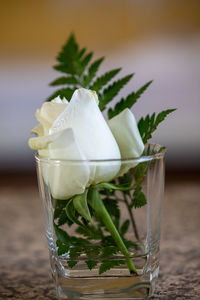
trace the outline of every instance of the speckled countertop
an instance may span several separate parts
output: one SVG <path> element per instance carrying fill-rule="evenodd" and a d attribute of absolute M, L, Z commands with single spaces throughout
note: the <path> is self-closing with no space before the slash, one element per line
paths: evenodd
<path fill-rule="evenodd" d="M 35 177 L 31 178 L 26 176 L 16 177 L 12 176 L 12 178 L 4 178 L 0 182 L 0 236 L 1 240 L 0 245 L 0 299 L 14 299 L 27 300 L 31 299 L 46 300 L 50 300 L 55 299 L 55 295 L 49 267 L 48 254 L 44 232 L 44 227 L 41 206 L 38 194 Z M 171 180 L 167 183 L 165 197 L 162 228 L 161 251 L 160 273 L 156 293 L 153 299 L 175 299 L 179 300 L 186 299 L 200 299 L 200 185 L 198 180 L 186 180 L 182 181 L 180 180 Z"/>

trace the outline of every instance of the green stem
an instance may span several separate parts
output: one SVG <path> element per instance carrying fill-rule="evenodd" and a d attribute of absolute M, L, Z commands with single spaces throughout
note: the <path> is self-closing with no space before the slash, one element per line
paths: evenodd
<path fill-rule="evenodd" d="M 122 253 L 126 258 L 126 262 L 128 267 L 130 271 L 130 273 L 136 273 L 137 275 L 137 271 L 134 264 L 133 263 L 132 259 L 130 258 L 130 254 L 116 228 L 106 208 L 105 207 L 103 202 L 100 196 L 98 191 L 95 189 L 91 189 L 89 193 L 88 200 L 89 203 L 101 219 L 115 241 L 117 245 Z"/>
<path fill-rule="evenodd" d="M 136 239 L 139 240 L 140 238 L 139 239 L 139 234 L 137 228 L 136 223 L 134 219 L 134 216 L 133 216 L 131 208 L 128 202 L 128 200 L 125 193 L 124 194 L 124 201 L 128 210 L 131 222 L 134 232 Z"/>

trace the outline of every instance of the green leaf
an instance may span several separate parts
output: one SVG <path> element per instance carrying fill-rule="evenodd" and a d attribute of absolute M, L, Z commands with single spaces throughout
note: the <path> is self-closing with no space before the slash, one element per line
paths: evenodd
<path fill-rule="evenodd" d="M 60 217 L 61 213 L 62 213 L 63 209 L 59 207 L 60 208 L 56 208 L 54 211 L 54 220 L 55 220 Z"/>
<path fill-rule="evenodd" d="M 130 223 L 131 222 L 127 219 L 128 220 L 125 220 L 121 227 L 120 231 L 122 236 L 123 236 L 127 233 Z"/>
<path fill-rule="evenodd" d="M 60 52 L 57 57 L 57 61 L 60 63 L 58 65 L 54 66 L 54 69 L 61 72 L 72 75 L 77 75 L 79 78 L 83 74 L 92 57 L 93 53 L 92 52 L 88 53 L 86 53 L 86 48 L 84 48 L 80 50 L 75 38 L 76 37 L 72 34 L 71 34 L 65 45 L 62 48 Z"/>
<path fill-rule="evenodd" d="M 58 96 L 62 97 L 61 98 L 61 99 L 65 98 L 69 101 L 70 101 L 73 94 L 76 89 L 76 88 L 65 88 L 58 90 L 51 95 L 46 101 L 50 101 L 57 97 Z"/>
<path fill-rule="evenodd" d="M 177 109 L 169 109 L 161 112 L 160 112 L 156 117 L 154 112 L 151 116 L 147 115 L 144 119 L 143 117 L 139 120 L 138 124 L 138 128 L 144 144 L 146 144 L 148 140 L 152 137 L 152 133 L 156 130 L 158 126 L 167 116 L 169 114 L 176 110 Z"/>
<path fill-rule="evenodd" d="M 160 153 L 166 149 L 166 146 L 164 146 L 160 147 L 160 149 L 158 151 L 158 153 Z"/>
<path fill-rule="evenodd" d="M 86 263 L 89 269 L 91 270 L 95 268 L 97 266 L 98 262 L 99 261 L 89 260 L 87 261 L 86 262 Z"/>
<path fill-rule="evenodd" d="M 79 225 L 81 225 L 81 224 L 78 219 L 78 217 L 74 208 L 73 202 L 73 198 L 69 200 L 65 210 L 68 218 L 72 221 L 71 222 L 75 223 Z"/>
<path fill-rule="evenodd" d="M 133 92 L 126 97 L 125 99 L 123 98 L 118 102 L 117 103 L 113 109 L 109 107 L 108 114 L 109 119 L 110 119 L 117 115 L 121 112 L 126 108 L 127 108 L 131 109 L 132 107 L 137 101 L 144 92 L 149 86 L 152 82 L 153 81 L 149 81 L 138 90 L 135 92 Z"/>
<path fill-rule="evenodd" d="M 62 48 L 57 57 L 57 60 L 62 63 L 66 62 L 66 56 L 67 54 L 74 56 L 74 53 L 78 53 L 78 46 L 74 35 L 72 32 L 69 37 L 67 41 Z"/>
<path fill-rule="evenodd" d="M 84 58 L 82 59 L 80 63 L 81 65 L 80 72 L 77 74 L 80 76 L 82 75 L 85 70 L 85 69 L 89 63 L 92 58 L 93 54 L 93 52 L 89 52 L 91 53 L 86 54 Z"/>
<path fill-rule="evenodd" d="M 89 209 L 87 203 L 87 196 L 88 190 L 84 190 L 86 191 L 82 194 L 78 195 L 73 198 L 73 203 L 74 207 L 81 216 L 87 220 L 87 221 L 92 222 L 92 220 Z"/>
<path fill-rule="evenodd" d="M 88 74 L 89 75 L 85 76 L 84 81 L 84 86 L 86 87 L 90 84 L 99 68 L 104 59 L 104 57 L 103 57 L 99 59 L 94 61 L 91 65 L 88 70 Z"/>
<path fill-rule="evenodd" d="M 84 248 L 83 248 L 79 246 L 74 246 L 76 247 L 70 247 L 69 251 L 69 255 L 71 259 L 75 259 L 79 257 L 81 254 L 82 253 L 84 253 Z"/>
<path fill-rule="evenodd" d="M 101 246 L 92 244 L 92 246 L 85 247 L 85 251 L 88 257 L 89 258 L 91 259 L 98 258 L 101 250 Z"/>
<path fill-rule="evenodd" d="M 58 247 L 58 254 L 59 256 L 64 254 L 68 252 L 69 250 L 69 244 L 64 244 L 59 240 L 57 240 L 56 243 Z"/>
<path fill-rule="evenodd" d="M 71 240 L 69 235 L 63 230 L 61 229 L 54 223 L 54 228 L 57 238 L 63 243 L 67 245 L 69 244 Z"/>
<path fill-rule="evenodd" d="M 71 245 L 74 246 L 82 246 L 84 247 L 90 245 L 90 242 L 86 239 L 74 236 L 71 236 Z"/>
<path fill-rule="evenodd" d="M 151 145 L 149 144 L 146 150 L 145 149 L 143 153 L 145 153 L 143 154 L 149 156 L 151 153 Z"/>
<path fill-rule="evenodd" d="M 73 224 L 71 220 L 67 217 L 65 210 L 62 210 L 62 211 L 58 219 L 58 224 L 57 222 L 58 226 L 61 226 L 67 223 L 70 227 L 72 224 Z"/>
<path fill-rule="evenodd" d="M 130 169 L 128 172 L 123 175 L 124 176 L 119 177 L 119 181 L 121 185 L 126 185 L 130 186 L 132 182 L 132 177 Z"/>
<path fill-rule="evenodd" d="M 124 191 L 128 191 L 134 188 L 132 187 L 134 186 L 125 187 L 123 186 L 110 183 L 106 183 L 105 181 L 105 183 L 101 183 L 96 185 L 95 187 L 98 188 L 104 188 L 110 190 L 117 190 Z"/>
<path fill-rule="evenodd" d="M 105 260 L 100 266 L 99 271 L 99 275 L 100 275 L 111 269 L 121 265 L 126 263 L 125 262 L 124 260 Z"/>
<path fill-rule="evenodd" d="M 150 162 L 143 162 L 145 163 L 141 163 L 137 165 L 135 169 L 134 176 L 136 183 L 136 185 L 139 185 L 142 181 L 144 177 L 146 174 L 149 163 Z"/>
<path fill-rule="evenodd" d="M 82 226 L 77 227 L 76 232 L 88 238 L 89 239 L 98 240 L 102 238 L 102 236 L 101 231 L 95 229 L 94 226 L 86 226 L 80 225 Z"/>
<path fill-rule="evenodd" d="M 62 77 L 60 77 L 49 84 L 52 86 L 63 85 L 67 84 L 71 85 L 75 84 L 75 85 L 79 84 L 78 80 L 73 76 L 64 77 L 64 76 Z"/>
<path fill-rule="evenodd" d="M 120 72 L 121 68 L 117 68 L 119 69 L 114 69 L 97 78 L 91 86 L 89 87 L 91 90 L 95 90 L 96 92 L 100 91 L 103 86 L 104 86 L 111 80 Z"/>
<path fill-rule="evenodd" d="M 81 59 L 86 52 L 87 49 L 86 48 L 82 48 L 79 52 L 78 55 L 79 59 Z"/>
<path fill-rule="evenodd" d="M 56 204 L 55 205 L 56 210 L 58 208 L 64 209 L 62 208 L 65 208 L 68 202 L 68 200 L 60 200 L 52 198 L 52 201 L 53 199 Z"/>
<path fill-rule="evenodd" d="M 70 268 L 73 268 L 78 262 L 79 261 L 69 260 L 68 259 L 67 263 Z"/>
<path fill-rule="evenodd" d="M 135 243 L 130 240 L 128 240 L 124 238 L 125 239 L 123 239 L 125 244 L 127 248 L 134 247 L 135 249 L 139 249 L 137 248 L 139 247 L 137 243 Z"/>
<path fill-rule="evenodd" d="M 68 200 L 58 200 L 54 199 L 56 204 L 54 212 L 54 220 L 57 220 L 58 218 L 57 225 L 59 226 L 64 225 L 66 222 L 70 227 L 72 224 L 72 223 L 67 216 L 65 210 L 65 208 L 68 202 Z"/>
<path fill-rule="evenodd" d="M 147 201 L 145 196 L 143 192 L 142 193 L 142 188 L 141 186 L 137 186 L 134 192 L 132 201 L 131 206 L 132 207 L 139 208 L 147 204 Z"/>
<path fill-rule="evenodd" d="M 80 65 L 79 48 L 77 43 L 73 34 L 71 34 L 65 45 L 62 48 L 60 52 L 57 57 L 58 62 L 60 62 L 61 63 L 53 68 L 64 73 L 74 75 L 74 74 L 78 74 L 80 71 Z"/>
<path fill-rule="evenodd" d="M 108 236 L 104 236 L 102 239 L 101 244 L 103 247 L 114 246 L 116 247 L 116 245 L 115 241 L 111 235 L 106 235 Z"/>
<path fill-rule="evenodd" d="M 114 220 L 115 226 L 118 227 L 118 224 L 116 224 L 116 221 L 119 221 L 120 215 L 120 210 L 118 205 L 118 201 L 114 199 L 106 198 L 104 200 L 104 204 L 109 214 L 115 218 L 117 220 Z"/>
<path fill-rule="evenodd" d="M 107 104 L 115 97 L 124 86 L 125 85 L 128 83 L 133 76 L 135 74 L 130 74 L 114 82 L 105 89 L 104 89 L 102 94 L 100 98 L 100 102 L 99 107 L 102 111 L 103 110 L 105 109 Z"/>
<path fill-rule="evenodd" d="M 119 252 L 119 249 L 115 246 L 107 246 L 105 247 L 104 247 L 100 256 L 102 258 L 110 258 L 114 255 Z"/>

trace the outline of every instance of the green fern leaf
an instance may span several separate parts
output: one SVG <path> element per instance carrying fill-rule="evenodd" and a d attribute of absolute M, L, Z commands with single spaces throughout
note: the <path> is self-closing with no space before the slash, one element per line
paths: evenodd
<path fill-rule="evenodd" d="M 87 49 L 86 48 L 83 48 L 79 51 L 78 56 L 80 60 L 85 53 Z"/>
<path fill-rule="evenodd" d="M 57 97 L 58 96 L 62 97 L 61 98 L 61 99 L 65 98 L 69 101 L 70 101 L 73 94 L 76 89 L 77 88 L 65 88 L 58 90 L 51 95 L 46 101 L 50 101 Z"/>
<path fill-rule="evenodd" d="M 84 87 L 88 87 L 88 86 L 91 82 L 96 74 L 96 73 L 98 70 L 100 66 L 104 59 L 104 57 L 101 58 L 97 60 L 92 63 L 88 70 L 88 73 L 89 74 L 85 75 L 84 80 Z"/>
<path fill-rule="evenodd" d="M 126 263 L 125 262 L 124 260 L 106 260 L 104 261 L 103 261 L 99 268 L 99 275 L 103 273 L 104 273 L 112 268 L 119 266 Z"/>
<path fill-rule="evenodd" d="M 66 55 L 67 54 L 68 54 L 73 57 L 78 54 L 78 52 L 79 48 L 74 35 L 73 32 L 69 37 L 66 43 L 62 48 L 57 57 L 57 60 L 61 63 L 65 63 L 67 58 Z"/>
<path fill-rule="evenodd" d="M 79 54 L 80 56 L 78 45 L 73 34 L 72 33 L 67 41 L 67 42 L 62 48 L 60 52 L 57 57 L 57 61 L 61 63 L 53 68 L 64 73 L 74 75 L 74 74 L 78 74 L 80 71 L 80 59 Z"/>
<path fill-rule="evenodd" d="M 85 226 L 81 225 L 82 226 L 77 227 L 76 232 L 88 238 L 89 239 L 97 240 L 102 238 L 102 236 L 101 232 L 97 230 L 93 227 L 88 225 L 89 226 Z"/>
<path fill-rule="evenodd" d="M 101 250 L 102 247 L 100 245 L 96 245 L 93 243 L 91 247 L 89 246 L 90 247 L 85 247 L 85 251 L 87 255 L 88 258 L 93 260 L 99 257 Z"/>
<path fill-rule="evenodd" d="M 100 91 L 103 86 L 104 86 L 111 80 L 120 72 L 121 68 L 116 69 L 112 70 L 97 78 L 93 84 L 89 87 L 91 90 L 95 90 L 96 92 Z"/>
<path fill-rule="evenodd" d="M 169 109 L 161 112 L 156 116 L 154 112 L 151 116 L 147 115 L 144 119 L 143 117 L 139 120 L 138 124 L 138 128 L 144 144 L 146 144 L 148 140 L 152 137 L 152 133 L 156 130 L 158 126 L 167 116 L 169 114 L 176 110 L 177 109 Z"/>
<path fill-rule="evenodd" d="M 89 52 L 91 53 L 86 54 L 84 58 L 80 61 L 80 66 L 81 64 L 80 70 L 78 74 L 80 76 L 84 73 L 85 69 L 91 60 L 93 55 L 93 52 Z"/>
<path fill-rule="evenodd" d="M 58 221 L 57 225 L 58 223 L 58 226 L 61 226 L 67 223 L 70 227 L 72 224 L 73 224 L 69 218 L 67 216 L 65 211 L 63 209 L 62 212 L 61 211 Z"/>
<path fill-rule="evenodd" d="M 59 239 L 58 241 L 57 239 L 56 244 L 58 248 L 58 254 L 59 256 L 64 254 L 68 252 L 69 250 L 69 248 L 70 244 L 67 245 L 62 243 Z"/>
<path fill-rule="evenodd" d="M 75 83 L 75 85 L 79 84 L 78 79 L 77 81 L 76 77 L 72 76 L 64 77 L 64 76 L 57 79 L 50 83 L 50 86 L 64 85 L 66 84 L 70 85 L 74 85 Z"/>
<path fill-rule="evenodd" d="M 97 266 L 98 262 L 99 261 L 90 260 L 88 261 L 86 261 L 86 263 L 89 269 L 91 270 L 95 268 Z"/>
<path fill-rule="evenodd" d="M 142 193 L 142 188 L 140 185 L 136 187 L 134 193 L 133 192 L 133 197 L 131 205 L 131 209 L 132 207 L 136 208 L 139 208 L 147 204 L 147 201 L 145 196 L 143 192 Z"/>
<path fill-rule="evenodd" d="M 71 247 L 69 250 L 69 255 L 71 259 L 77 259 L 82 253 L 83 251 L 84 253 L 84 248 L 79 246 L 74 246 L 76 247 Z"/>
<path fill-rule="evenodd" d="M 71 242 L 71 239 L 70 236 L 66 233 L 67 232 L 61 229 L 54 223 L 54 228 L 57 238 L 63 243 L 67 245 Z"/>
<path fill-rule="evenodd" d="M 68 266 L 71 268 L 72 268 L 79 262 L 77 261 L 70 260 L 68 261 L 67 262 Z"/>
<path fill-rule="evenodd" d="M 127 233 L 130 223 L 131 222 L 127 219 L 128 220 L 125 220 L 121 227 L 120 232 L 121 230 L 121 235 L 123 236 Z"/>
<path fill-rule="evenodd" d="M 100 102 L 99 106 L 101 110 L 104 110 L 109 102 L 113 100 L 113 99 L 119 92 L 130 80 L 133 76 L 133 74 L 131 74 L 124 77 L 123 78 L 116 81 L 110 85 L 105 89 L 104 90 L 100 98 Z"/>
<path fill-rule="evenodd" d="M 119 249 L 115 246 L 110 246 L 108 245 L 102 248 L 102 252 L 100 256 L 102 258 L 110 258 L 119 252 Z"/>
<path fill-rule="evenodd" d="M 153 81 L 150 81 L 148 82 L 135 92 L 133 92 L 126 97 L 125 99 L 123 98 L 115 105 L 114 109 L 110 108 L 108 111 L 108 118 L 110 119 L 117 115 L 121 112 L 126 108 L 127 108 L 131 109 L 132 107 L 137 101 L 144 92 L 149 86 L 152 82 Z"/>

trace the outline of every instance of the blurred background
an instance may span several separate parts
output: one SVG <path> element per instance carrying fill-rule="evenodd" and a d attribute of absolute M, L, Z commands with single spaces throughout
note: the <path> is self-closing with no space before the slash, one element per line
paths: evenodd
<path fill-rule="evenodd" d="M 112 68 L 123 67 L 120 76 L 134 72 L 135 76 L 119 96 L 124 95 L 138 88 L 147 81 L 154 79 L 153 83 L 134 107 L 134 113 L 137 119 L 146 114 L 160 111 L 169 108 L 178 108 L 158 129 L 152 140 L 168 147 L 167 160 L 167 170 L 190 171 L 198 171 L 200 167 L 199 151 L 200 147 L 200 0 L 183 1 L 167 0 L 74 0 L 37 0 L 31 1 L 19 0 L 17 1 L 0 1 L 0 91 L 0 169 L 1 173 L 34 171 L 34 165 L 33 153 L 27 146 L 30 131 L 36 124 L 34 113 L 54 90 L 47 85 L 60 74 L 51 68 L 55 63 L 55 58 L 58 52 L 73 30 L 80 45 L 94 51 L 96 57 L 105 56 L 106 58 L 101 69 L 100 73 Z"/>

